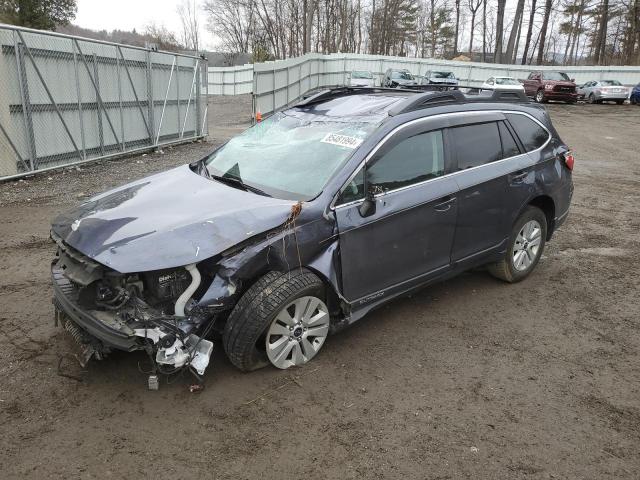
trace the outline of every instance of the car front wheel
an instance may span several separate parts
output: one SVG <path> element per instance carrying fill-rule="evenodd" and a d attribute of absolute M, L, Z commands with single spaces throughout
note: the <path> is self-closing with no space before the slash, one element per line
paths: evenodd
<path fill-rule="evenodd" d="M 325 298 L 324 284 L 315 274 L 305 269 L 297 269 L 290 272 L 270 272 L 262 277 L 246 291 L 230 315 L 225 327 L 223 338 L 224 349 L 231 362 L 242 371 L 251 371 L 265 366 L 270 363 L 278 368 L 284 369 L 305 364 L 317 354 L 325 342 L 330 326 L 330 317 Z"/>
<path fill-rule="evenodd" d="M 515 223 L 508 241 L 507 249 L 501 261 L 488 266 L 489 272 L 494 276 L 509 283 L 513 283 L 523 280 L 534 270 L 544 250 L 547 233 L 547 222 L 545 214 L 537 207 L 529 206 L 522 214 Z"/>

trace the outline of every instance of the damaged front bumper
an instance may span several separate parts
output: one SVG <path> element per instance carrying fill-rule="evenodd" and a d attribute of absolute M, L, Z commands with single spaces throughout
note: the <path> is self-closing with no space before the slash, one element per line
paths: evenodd
<path fill-rule="evenodd" d="M 126 351 L 131 351 L 145 349 L 138 337 L 99 320 L 94 316 L 80 308 L 75 299 L 75 290 L 72 284 L 64 275 L 62 270 L 52 266 L 52 283 L 54 291 L 53 303 L 55 310 L 55 321 L 65 328 L 65 322 L 69 320 L 93 337 L 99 343 L 98 347 L 102 350 L 106 348 L 107 352 L 113 348 Z"/>
<path fill-rule="evenodd" d="M 148 318 L 133 319 L 143 324 L 134 328 L 107 315 L 97 315 L 101 312 L 88 311 L 79 305 L 77 288 L 64 274 L 63 270 L 53 263 L 51 272 L 54 292 L 53 302 L 55 310 L 55 323 L 68 331 L 80 347 L 80 353 L 75 356 L 84 368 L 91 358 L 101 359 L 114 349 L 126 351 L 145 350 L 155 361 L 153 370 L 162 373 L 172 373 L 184 367 L 191 367 L 199 375 L 203 375 L 208 365 L 213 348 L 213 343 L 190 332 L 192 329 L 187 318 L 175 319 L 175 328 L 171 329 L 156 325 L 145 326 L 154 322 Z"/>

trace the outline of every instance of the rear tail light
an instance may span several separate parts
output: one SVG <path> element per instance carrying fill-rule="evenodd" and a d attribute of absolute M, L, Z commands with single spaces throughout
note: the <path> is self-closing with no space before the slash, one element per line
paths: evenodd
<path fill-rule="evenodd" d="M 564 154 L 564 160 L 565 164 L 570 171 L 572 171 L 574 167 L 574 157 L 573 152 L 570 150 Z"/>

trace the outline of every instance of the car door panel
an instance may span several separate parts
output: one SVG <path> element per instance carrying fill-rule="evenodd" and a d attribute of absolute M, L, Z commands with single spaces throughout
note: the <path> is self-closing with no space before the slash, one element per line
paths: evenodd
<path fill-rule="evenodd" d="M 363 219 L 358 210 L 361 202 L 341 207 L 336 207 L 335 211 L 339 232 L 344 296 L 350 301 L 355 301 L 416 277 L 425 276 L 449 266 L 451 249 L 457 216 L 457 184 L 453 178 L 444 176 L 405 188 L 375 196 L 376 212 L 372 215 Z"/>
<path fill-rule="evenodd" d="M 526 153 L 517 156 L 484 165 L 458 173 L 455 177 L 459 188 L 459 214 L 452 256 L 452 260 L 458 262 L 463 261 L 477 253 L 482 253 L 495 248 L 499 249 L 505 241 L 511 227 L 510 212 L 517 202 L 516 197 L 522 197 L 521 192 L 514 196 L 513 188 L 530 190 L 531 186 L 527 180 L 531 175 L 532 159 Z"/>

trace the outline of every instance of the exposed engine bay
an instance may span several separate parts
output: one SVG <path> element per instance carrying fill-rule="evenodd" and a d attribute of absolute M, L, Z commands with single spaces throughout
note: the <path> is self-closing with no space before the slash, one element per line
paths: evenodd
<path fill-rule="evenodd" d="M 215 322 L 215 311 L 197 306 L 193 298 L 196 293 L 203 290 L 203 278 L 195 263 L 179 268 L 137 273 L 119 273 L 100 264 L 66 245 L 58 238 L 52 237 L 58 245 L 57 255 L 52 263 L 52 272 L 56 294 L 56 321 L 61 323 L 82 347 L 82 354 L 77 358 L 83 366 L 92 358 L 100 359 L 107 355 L 113 347 L 128 350 L 145 350 L 149 356 L 152 366 L 148 373 L 154 377 L 157 373 L 172 374 L 187 368 L 198 378 L 206 371 L 213 348 L 213 343 L 205 338 L 210 334 Z M 97 325 L 110 333 L 114 342 L 105 341 L 104 331 L 99 340 L 91 335 L 91 329 Z"/>

